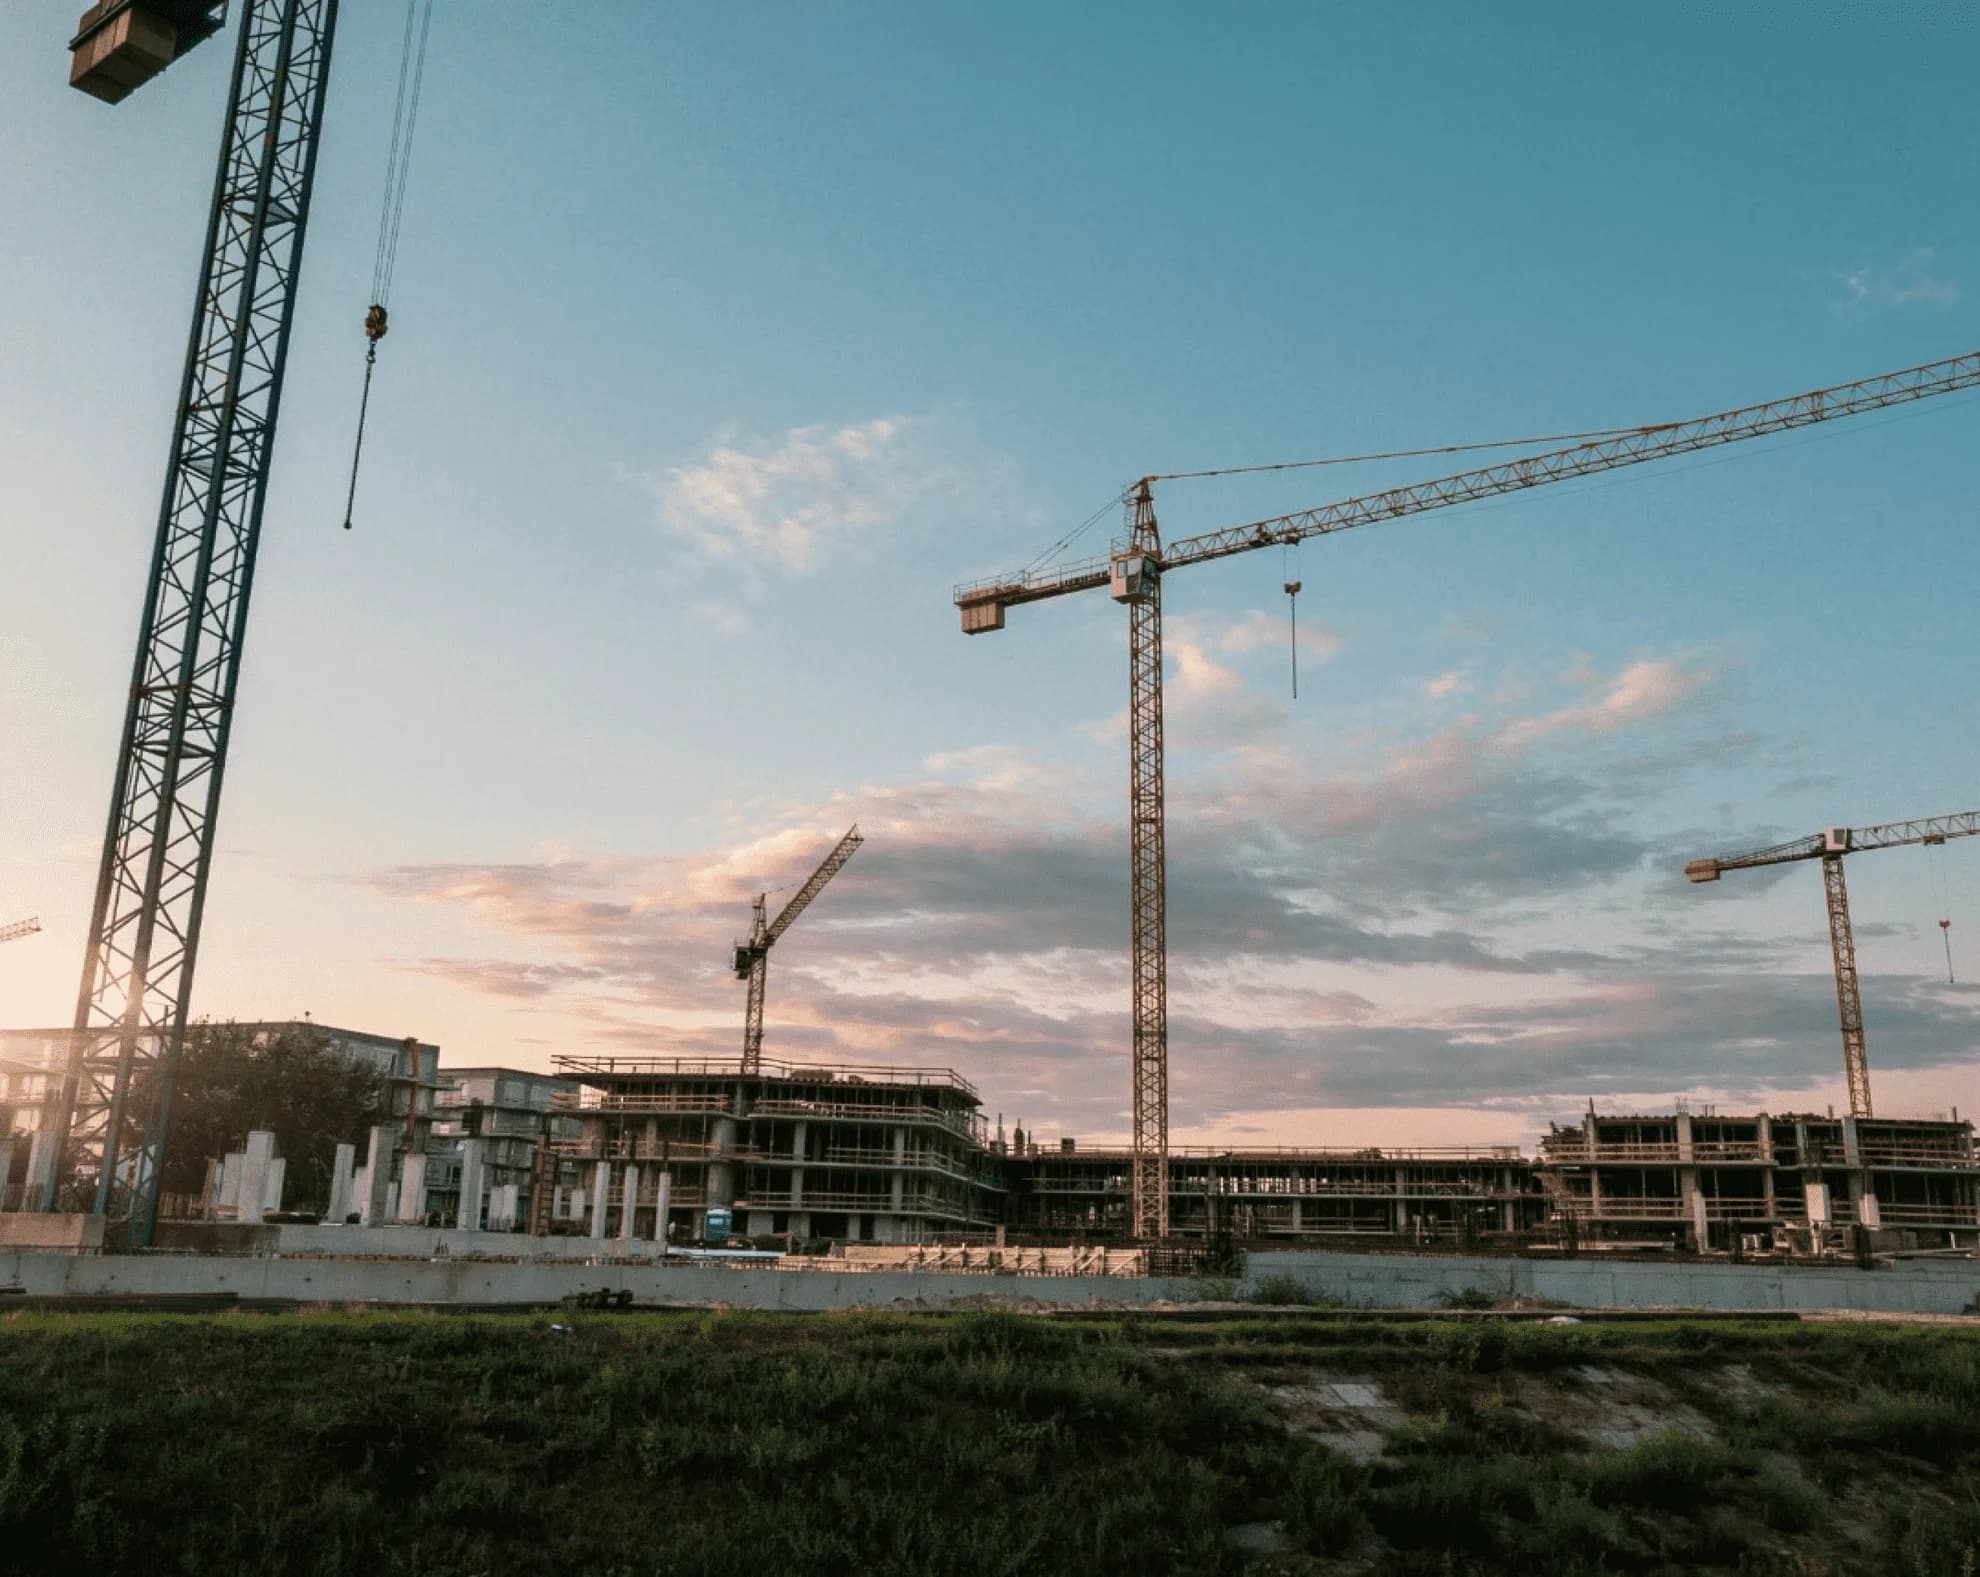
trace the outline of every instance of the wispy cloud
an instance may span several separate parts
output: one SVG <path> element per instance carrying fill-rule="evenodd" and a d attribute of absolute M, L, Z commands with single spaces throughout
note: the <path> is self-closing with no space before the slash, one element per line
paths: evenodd
<path fill-rule="evenodd" d="M 689 610 L 692 618 L 705 629 L 718 637 L 732 638 L 747 632 L 750 626 L 749 617 L 739 608 L 724 601 L 705 601 L 694 604 Z"/>
<path fill-rule="evenodd" d="M 966 420 L 952 412 L 921 415 L 887 414 L 848 424 L 819 423 L 790 429 L 775 439 L 725 430 L 698 461 L 657 471 L 620 467 L 621 478 L 651 495 L 661 527 L 687 539 L 711 560 L 740 562 L 797 576 L 813 573 L 832 552 L 892 527 L 922 505 L 984 492 L 1007 468 L 1007 462 L 984 447 Z"/>
<path fill-rule="evenodd" d="M 1709 671 L 1670 657 L 1637 659 L 1607 681 L 1581 667 L 1570 676 L 1583 682 L 1594 681 L 1600 692 L 1594 699 L 1514 723 L 1504 731 L 1507 744 L 1522 745 L 1550 733 L 1568 730 L 1600 734 L 1667 714 L 1700 689 L 1711 677 Z"/>
<path fill-rule="evenodd" d="M 1925 305 L 1948 309 L 1961 299 L 1961 287 L 1955 279 L 1934 273 L 1936 250 L 1922 246 L 1895 262 L 1885 265 L 1867 263 L 1838 275 L 1846 295 L 1836 304 L 1842 310 L 1888 309 L 1912 305 Z"/>

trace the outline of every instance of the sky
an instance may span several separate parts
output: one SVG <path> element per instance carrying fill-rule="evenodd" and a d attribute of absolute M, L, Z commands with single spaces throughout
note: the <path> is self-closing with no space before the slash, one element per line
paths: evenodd
<path fill-rule="evenodd" d="M 1025 565 L 1091 518 L 1070 553 L 1104 552 L 1134 477 L 1674 420 L 1950 356 L 1980 347 L 1980 210 L 1973 199 L 1980 9 L 1941 3 L 1623 9 L 1572 5 L 675 5 L 439 0 L 353 531 L 340 525 L 405 10 L 351 0 L 343 8 L 195 994 L 198 1015 L 316 1020 L 441 1043 L 446 1062 L 544 1067 L 555 1053 L 726 1053 L 740 1044 L 743 989 L 727 967 L 754 893 L 798 882 L 855 821 L 868 841 L 772 955 L 766 1054 L 958 1068 L 1007 1122 L 1096 1141 L 1128 1131 L 1126 618 L 1098 591 L 1014 610 L 1002 634 L 960 635 L 953 583 Z M 1589 1105 L 1818 1109 L 1845 1101 L 1818 871 L 1801 865 L 1690 887 L 1682 863 L 1828 827 L 1971 809 L 1980 801 L 1970 671 L 1980 404 L 1962 396 L 1178 572 L 1166 581 L 1171 1097 L 1177 1143 L 1521 1143 Z M 209 45 L 113 109 L 65 86 L 74 0 L 18 0 L 0 15 L 0 920 L 38 913 L 45 932 L 0 949 L 0 1025 L 65 1024 L 72 1012 L 231 53 Z M 1980 840 L 1850 861 L 1873 1087 L 1881 1113 L 1980 1109 Z M 1421 458 L 1158 485 L 1169 538 L 1437 475 L 1466 462 Z M 1285 581 L 1301 580 L 1299 695 L 1292 699 Z"/>

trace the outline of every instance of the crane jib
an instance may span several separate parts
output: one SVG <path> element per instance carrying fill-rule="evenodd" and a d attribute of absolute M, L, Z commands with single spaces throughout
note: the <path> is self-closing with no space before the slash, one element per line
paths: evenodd
<path fill-rule="evenodd" d="M 1682 422 L 1652 425 L 1635 431 L 1288 514 L 1241 524 L 1174 541 L 1159 553 L 1162 571 L 1455 505 L 1787 431 L 1980 386 L 1980 350 L 1936 362 Z M 1109 560 L 1090 559 L 1069 565 L 989 577 L 957 586 L 953 594 L 967 634 L 1001 628 L 1003 608 L 1108 585 Z"/>

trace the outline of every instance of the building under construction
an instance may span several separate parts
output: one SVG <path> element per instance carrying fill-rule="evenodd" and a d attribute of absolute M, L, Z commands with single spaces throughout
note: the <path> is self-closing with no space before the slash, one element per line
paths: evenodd
<path fill-rule="evenodd" d="M 1005 1220 L 1005 1164 L 988 1135 L 976 1088 L 952 1069 L 800 1065 L 769 1058 L 664 1058 L 559 1056 L 556 1070 L 578 1086 L 560 1105 L 581 1120 L 580 1137 L 543 1144 L 532 1189 L 531 1228 L 638 1239 L 701 1235 L 712 1210 L 746 1235 L 908 1243 L 993 1230 Z"/>
<path fill-rule="evenodd" d="M 1598 1115 L 1592 1108 L 1577 1126 L 1554 1125 L 1542 1141 L 1537 1171 L 1546 1194 L 1549 1219 L 1591 1242 L 1638 1242 L 1737 1251 L 1754 1248 L 1816 1249 L 1859 1226 L 1916 1246 L 1980 1248 L 1980 1167 L 1970 1122 L 1790 1114 L 1723 1115 L 1718 1112 Z"/>
<path fill-rule="evenodd" d="M 1980 1162 L 1969 1121 L 1692 1113 L 1682 1110 L 1650 1115 L 1589 1115 L 1577 1126 L 1554 1125 L 1535 1160 L 1514 1147 L 1172 1148 L 1167 1171 L 1170 1230 L 1175 1237 L 1488 1246 L 1548 1241 L 1721 1251 L 1820 1250 L 1859 1225 L 1893 1245 L 1927 1248 L 1980 1247 Z M 950 1069 L 803 1065 L 767 1059 L 746 1073 L 739 1058 L 561 1057 L 557 1067 L 574 1088 L 556 1099 L 579 1131 L 539 1147 L 530 1229 L 642 1241 L 702 1238 L 712 1216 L 740 1235 L 909 1244 L 1006 1232 L 1043 1240 L 1131 1238 L 1132 1151 L 992 1134 L 972 1083 Z"/>

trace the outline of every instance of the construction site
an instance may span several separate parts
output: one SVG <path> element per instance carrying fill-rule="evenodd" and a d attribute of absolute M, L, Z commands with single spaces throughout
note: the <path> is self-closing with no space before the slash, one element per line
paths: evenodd
<path fill-rule="evenodd" d="M 1968 639 L 1979 374 L 1970 191 L 1980 17 L 1938 7 L 1621 16 L 1599 8 L 760 5 L 469 6 L 442 0 L 81 0 L 0 10 L 0 294 L 12 329 L 0 393 L 0 706 L 11 769 L 0 792 L 0 1571 L 484 1574 L 546 1559 L 582 1572 L 967 1577 L 982 1573 L 1971 1577 L 1980 1564 L 1980 1003 L 1966 917 L 1980 898 Z"/>
<path fill-rule="evenodd" d="M 774 947 L 866 841 L 855 826 L 773 912 L 762 892 L 730 962 L 745 991 L 740 1051 L 660 1056 L 556 1052 L 548 1070 L 446 1066 L 430 1042 L 335 1030 L 333 1043 L 380 1081 L 367 1132 L 339 1134 L 328 1198 L 311 1222 L 292 1219 L 272 1134 L 243 1132 L 195 1190 L 165 1188 L 177 1071 L 194 1017 L 194 968 L 329 73 L 335 0 L 245 0 L 236 36 L 231 96 L 75 1019 L 71 1028 L 0 1032 L 0 1243 L 121 1255 L 223 1242 L 203 1229 L 308 1228 L 314 1252 L 333 1252 L 337 1230 L 441 1229 L 590 1245 L 579 1259 L 733 1253 L 892 1267 L 927 1264 L 927 1249 L 1007 1253 L 1102 1246 L 1134 1251 L 1112 1270 L 1240 1265 L 1244 1250 L 1312 1244 L 1516 1255 L 1685 1255 L 1741 1261 L 1890 1263 L 1889 1256 L 1980 1250 L 1980 1163 L 1967 1120 L 1876 1115 L 1844 864 L 1866 850 L 1942 846 L 1980 831 L 1980 811 L 1845 828 L 1685 866 L 1690 883 L 1806 860 L 1823 880 L 1848 1112 L 1599 1111 L 1551 1126 L 1532 1155 L 1515 1146 L 1391 1146 L 1380 1138 L 1238 1148 L 1171 1143 L 1162 587 L 1183 569 L 1444 509 L 1835 423 L 1980 388 L 1980 352 L 1959 355 L 1685 420 L 1573 435 L 1574 442 L 1403 486 L 1166 540 L 1157 519 L 1157 485 L 1221 471 L 1144 475 L 1122 493 L 1125 535 L 1109 554 L 968 581 L 952 592 L 964 635 L 1000 632 L 1014 608 L 1100 590 L 1124 611 L 1129 659 L 1127 1141 L 1003 1129 L 970 1079 L 950 1068 L 792 1061 L 764 1055 L 766 985 Z M 225 9 L 195 0 L 99 0 L 71 40 L 71 86 L 113 105 L 221 30 Z M 365 402 L 382 338 L 432 9 L 409 6 L 365 366 Z M 361 406 L 344 525 L 351 525 L 365 422 Z M 0 930 L 0 943 L 36 935 L 29 919 Z M 263 1045 L 280 1026 L 246 1026 Z"/>

